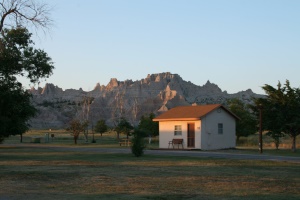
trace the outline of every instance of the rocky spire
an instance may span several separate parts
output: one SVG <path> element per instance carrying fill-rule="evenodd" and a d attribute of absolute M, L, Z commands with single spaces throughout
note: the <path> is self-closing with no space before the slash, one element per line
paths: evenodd
<path fill-rule="evenodd" d="M 41 94 L 48 95 L 54 95 L 59 94 L 63 92 L 62 88 L 57 87 L 59 86 L 53 86 L 55 85 L 51 83 L 47 83 L 43 89 L 41 93 Z"/>

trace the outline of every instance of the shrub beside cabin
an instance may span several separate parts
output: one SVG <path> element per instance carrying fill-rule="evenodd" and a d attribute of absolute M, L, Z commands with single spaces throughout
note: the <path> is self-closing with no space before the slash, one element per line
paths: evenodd
<path fill-rule="evenodd" d="M 179 139 L 183 139 L 183 148 L 192 149 L 212 150 L 219 149 L 235 148 L 236 144 L 236 120 L 240 120 L 237 116 L 220 104 L 213 104 L 211 105 L 187 106 L 180 106 L 169 110 L 153 119 L 153 121 L 159 122 L 159 148 L 174 148 L 182 148 L 181 144 L 170 144 L 170 141 Z"/>

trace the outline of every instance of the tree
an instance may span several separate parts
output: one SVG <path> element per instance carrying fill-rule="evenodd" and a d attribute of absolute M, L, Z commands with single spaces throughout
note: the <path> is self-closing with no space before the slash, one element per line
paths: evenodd
<path fill-rule="evenodd" d="M 131 131 L 133 130 L 133 126 L 124 118 L 121 118 L 121 119 L 117 125 L 115 129 L 116 130 L 118 135 L 120 134 L 118 133 L 122 133 L 126 135 L 127 136 L 127 140 L 129 136 Z"/>
<path fill-rule="evenodd" d="M 37 28 L 39 27 L 46 28 L 50 24 L 49 11 L 46 4 L 39 4 L 32 0 L 2 0 L 0 3 L 0 92 L 0 138 L 8 137 L 10 135 L 23 134 L 29 127 L 27 121 L 32 117 L 33 117 L 36 111 L 30 102 L 31 95 L 23 88 L 21 83 L 17 79 L 18 76 L 23 76 L 30 80 L 31 83 L 36 83 L 42 78 L 47 78 L 51 75 L 54 68 L 50 57 L 43 51 L 33 47 L 34 43 L 31 39 L 32 34 L 27 30 L 27 26 L 33 25 Z"/>
<path fill-rule="evenodd" d="M 28 27 L 33 26 L 36 28 L 46 29 L 51 25 L 52 21 L 49 15 L 51 9 L 48 5 L 44 3 L 40 3 L 34 0 L 3 0 L 0 3 L 0 18 L 1 16 L 0 25 L 0 33 L 4 28 L 21 27 Z"/>
<path fill-rule="evenodd" d="M 295 152 L 296 150 L 296 138 L 300 133 L 300 112 L 299 114 L 300 106 L 300 88 L 291 88 L 290 83 L 287 79 L 286 83 L 282 86 L 280 82 L 278 84 L 276 89 L 270 85 L 267 84 L 262 87 L 268 96 L 264 99 L 259 98 L 255 100 L 256 105 L 262 105 L 263 109 L 263 129 L 278 135 L 282 133 L 287 135 L 292 138 L 292 151 Z"/>
<path fill-rule="evenodd" d="M 18 84 L 14 82 L 6 82 L 0 79 L 0 144 L 4 139 L 10 135 L 14 135 L 21 134 L 27 131 L 29 126 L 28 126 L 27 122 L 30 118 L 34 116 L 36 109 L 31 105 L 30 100 L 30 94 L 23 90 L 23 88 Z"/>
<path fill-rule="evenodd" d="M 82 123 L 83 129 L 83 133 L 85 138 L 85 142 L 88 143 L 88 131 L 89 121 L 88 120 L 84 120 Z"/>
<path fill-rule="evenodd" d="M 86 141 L 87 143 L 88 141 L 88 131 L 89 125 L 90 119 L 89 121 L 90 113 L 90 107 L 94 99 L 93 97 L 84 97 L 83 99 L 82 106 L 82 110 L 80 115 L 81 121 L 83 121 L 85 125 L 84 133 L 83 131 Z"/>
<path fill-rule="evenodd" d="M 0 114 L 0 121 L 1 125 L 0 134 L 2 138 L 10 135 L 14 135 L 23 133 L 29 128 L 27 121 L 34 116 L 36 110 L 33 107 L 30 102 L 31 95 L 25 90 L 23 88 L 21 83 L 17 81 L 17 76 L 26 76 L 32 83 L 36 83 L 41 78 L 46 78 L 50 76 L 54 67 L 50 57 L 42 50 L 37 50 L 32 47 L 32 42 L 30 39 L 31 35 L 25 28 L 10 29 L 5 29 L 2 33 L 0 40 L 0 86 L 1 96 L 0 105 L 1 109 Z"/>
<path fill-rule="evenodd" d="M 275 143 L 276 150 L 277 150 L 279 149 L 280 141 L 281 138 L 285 136 L 284 135 L 282 132 L 272 132 L 270 131 L 266 133 L 266 135 L 271 137 L 272 138 L 274 143 Z"/>
<path fill-rule="evenodd" d="M 252 113 L 250 108 L 249 105 L 245 104 L 245 103 L 238 99 L 234 98 L 227 101 L 227 105 L 229 110 L 235 114 L 241 119 L 237 121 L 236 128 L 236 140 L 239 141 L 239 138 L 242 136 L 246 137 L 256 132 L 257 126 L 256 128 L 257 121 L 254 114 Z"/>
<path fill-rule="evenodd" d="M 80 122 L 79 120 L 75 119 L 71 121 L 68 128 L 67 127 L 67 131 L 70 131 L 72 133 L 74 140 L 74 144 L 77 144 L 77 141 L 81 132 L 83 132 L 85 128 L 85 124 Z"/>
<path fill-rule="evenodd" d="M 138 127 L 141 131 L 142 130 L 148 134 L 146 135 L 155 136 L 159 135 L 159 127 L 158 122 L 154 122 L 153 120 L 155 117 L 156 116 L 152 113 L 148 114 L 150 115 L 143 115 L 140 120 Z"/>
<path fill-rule="evenodd" d="M 99 120 L 96 124 L 95 128 L 95 132 L 96 132 L 101 134 L 101 138 L 103 133 L 107 131 L 108 128 L 106 124 L 105 120 Z"/>

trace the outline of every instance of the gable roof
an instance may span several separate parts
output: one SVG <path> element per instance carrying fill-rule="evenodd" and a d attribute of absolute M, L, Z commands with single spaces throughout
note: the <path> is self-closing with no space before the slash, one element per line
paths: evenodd
<path fill-rule="evenodd" d="M 212 104 L 208 105 L 188 106 L 180 106 L 173 108 L 166 112 L 153 119 L 153 121 L 172 121 L 185 120 L 183 121 L 192 120 L 200 120 L 200 119 L 216 109 L 220 108 L 224 110 L 235 118 L 238 119 L 240 118 L 238 117 L 230 111 L 220 104 Z"/>

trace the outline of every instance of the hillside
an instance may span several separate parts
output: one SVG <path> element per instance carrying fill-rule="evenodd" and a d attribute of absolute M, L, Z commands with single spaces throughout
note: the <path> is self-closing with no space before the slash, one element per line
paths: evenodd
<path fill-rule="evenodd" d="M 227 99 L 238 98 L 247 103 L 251 102 L 251 97 L 262 97 L 260 95 L 253 93 L 250 89 L 233 94 L 229 94 L 225 91 L 223 91 L 215 84 L 208 81 L 202 86 L 198 86 L 188 81 L 183 80 L 179 75 L 168 73 L 151 74 L 144 79 L 135 81 L 129 80 L 122 81 L 112 78 L 106 86 L 97 84 L 93 90 L 88 92 L 82 90 L 68 89 L 64 91 L 60 88 L 52 84 L 46 84 L 44 88 L 33 88 L 29 91 L 33 94 L 33 102 L 39 112 L 37 116 L 30 121 L 32 128 L 41 129 L 46 129 L 65 128 L 71 119 L 75 118 L 86 119 L 94 123 L 100 119 L 105 119 L 108 125 L 113 125 L 122 117 L 124 117 L 133 124 L 137 124 L 140 118 L 143 114 L 147 114 L 151 112 L 157 114 L 179 105 L 203 104 L 220 103 L 225 103 Z"/>

